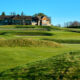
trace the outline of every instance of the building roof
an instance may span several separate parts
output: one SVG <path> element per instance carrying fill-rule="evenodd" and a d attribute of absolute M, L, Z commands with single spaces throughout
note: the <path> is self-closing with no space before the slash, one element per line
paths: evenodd
<path fill-rule="evenodd" d="M 0 16 L 0 20 L 10 19 L 17 20 L 22 20 L 23 19 L 28 20 L 32 20 L 32 16 L 22 16 L 16 15 L 18 16 Z"/>
<path fill-rule="evenodd" d="M 13 20 L 22 20 L 23 19 L 28 20 L 32 20 L 32 16 L 20 16 L 18 15 L 14 17 Z"/>
<path fill-rule="evenodd" d="M 0 20 L 8 19 L 12 18 L 12 16 L 0 16 Z"/>
<path fill-rule="evenodd" d="M 52 21 L 51 20 L 49 17 L 43 16 L 38 16 L 34 17 L 30 16 L 23 16 L 18 15 L 14 16 L 0 16 L 0 20 L 10 19 L 8 20 L 12 19 L 10 20 L 24 20 L 22 19 L 27 20 L 32 20 L 36 21 L 41 20 L 45 17 L 46 17 L 48 21 Z"/>

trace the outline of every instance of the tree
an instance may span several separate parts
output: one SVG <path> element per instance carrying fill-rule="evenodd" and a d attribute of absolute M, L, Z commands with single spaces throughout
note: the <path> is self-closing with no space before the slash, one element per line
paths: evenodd
<path fill-rule="evenodd" d="M 67 22 L 65 25 L 65 27 L 70 28 L 80 28 L 80 22 L 76 21 L 72 22 Z"/>
<path fill-rule="evenodd" d="M 58 24 L 57 27 L 61 27 L 61 24 Z"/>
<path fill-rule="evenodd" d="M 71 22 L 66 22 L 65 24 L 64 22 L 64 27 L 68 27 L 73 23 Z"/>
<path fill-rule="evenodd" d="M 21 16 L 24 16 L 24 12 L 21 12 Z"/>
<path fill-rule="evenodd" d="M 75 21 L 69 26 L 80 26 L 80 22 L 76 21 Z"/>
<path fill-rule="evenodd" d="M 38 16 L 47 16 L 43 13 L 38 13 Z"/>
<path fill-rule="evenodd" d="M 1 16 L 5 16 L 6 15 L 5 12 L 2 12 Z"/>
<path fill-rule="evenodd" d="M 32 15 L 35 16 L 48 16 L 43 13 L 39 13 L 37 14 Z"/>
<path fill-rule="evenodd" d="M 15 16 L 17 14 L 15 12 L 11 12 L 11 16 Z"/>

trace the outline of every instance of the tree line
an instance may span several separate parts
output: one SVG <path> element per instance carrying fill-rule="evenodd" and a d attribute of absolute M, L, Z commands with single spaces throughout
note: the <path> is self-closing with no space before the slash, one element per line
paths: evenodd
<path fill-rule="evenodd" d="M 72 21 L 74 22 L 69 22 L 65 23 L 65 25 L 64 26 L 68 28 L 80 28 L 80 22 L 78 21 Z"/>
<path fill-rule="evenodd" d="M 21 14 L 16 14 L 15 12 L 11 12 L 10 15 L 13 16 L 19 15 L 22 16 L 27 16 L 23 13 L 25 12 L 21 12 Z M 46 14 L 42 13 L 37 13 L 33 15 L 34 17 L 37 16 L 47 16 L 48 17 Z M 2 11 L 1 16 L 6 16 L 6 14 L 7 13 L 3 12 Z"/>

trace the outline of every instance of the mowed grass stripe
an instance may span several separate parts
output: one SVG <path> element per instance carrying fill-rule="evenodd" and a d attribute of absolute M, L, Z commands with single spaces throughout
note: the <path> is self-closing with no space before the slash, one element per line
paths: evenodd
<path fill-rule="evenodd" d="M 73 44 L 75 45 L 71 44 L 65 44 L 64 47 L 53 48 L 49 47 L 35 47 L 37 48 L 33 47 L 26 47 L 28 48 L 24 47 L 14 47 L 16 48 L 12 47 L 13 48 L 9 47 L 0 47 L 0 72 L 8 69 L 13 68 L 17 66 L 23 65 L 29 63 L 30 63 L 41 60 L 46 59 L 53 56 L 59 55 L 65 53 L 71 52 L 72 51 L 76 51 L 80 50 L 80 44 Z"/>

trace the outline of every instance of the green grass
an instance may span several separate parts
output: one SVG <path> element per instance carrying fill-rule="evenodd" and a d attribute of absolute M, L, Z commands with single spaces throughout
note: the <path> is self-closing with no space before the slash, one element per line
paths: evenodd
<path fill-rule="evenodd" d="M 57 39 L 66 40 L 64 39 L 69 40 L 73 40 L 71 39 L 77 40 L 75 39 L 80 40 L 80 33 L 69 31 L 69 29 L 67 31 L 66 28 L 61 28 L 52 26 L 31 26 L 27 25 L 29 26 L 23 25 L 25 26 L 21 25 L 7 25 L 5 26 L 0 26 L 0 35 L 1 33 L 0 38 L 8 38 L 6 39 L 13 38 L 21 38 L 19 37 L 24 38 L 25 37 L 26 38 L 41 39 L 45 38 L 52 39 Z M 31 29 L 38 28 L 43 29 L 45 27 L 47 30 L 47 28 L 51 28 L 51 31 L 45 31 L 41 30 L 43 31 L 39 30 L 41 31 L 37 30 L 28 30 L 26 29 L 31 28 Z M 71 30 L 75 30 L 79 31 L 79 29 L 70 29 Z M 16 26 L 19 27 L 21 28 L 16 28 Z M 30 27 L 35 27 L 33 28 Z M 11 29 L 13 30 L 10 30 Z"/>
<path fill-rule="evenodd" d="M 0 38 L 20 38 L 18 37 L 25 38 L 23 37 L 28 38 L 40 39 L 44 38 L 55 39 L 68 39 L 66 40 L 70 39 L 74 39 L 75 41 L 75 39 L 80 40 L 80 33 L 71 32 L 63 31 L 47 31 L 45 32 L 46 31 L 42 32 L 44 31 L 40 32 L 36 31 L 38 32 L 34 31 L 30 32 L 31 31 L 20 31 L 16 30 L 18 31 L 8 31 L 10 32 L 6 31 L 0 31 L 0 33 L 6 33 L 4 35 L 0 35 Z M 23 33 L 26 35 L 16 35 L 19 34 L 21 34 L 19 33 Z M 17 33 L 17 34 L 11 34 L 13 33 Z M 33 32 L 33 36 L 32 34 Z M 9 34 L 8 35 L 8 33 L 9 33 Z M 30 34 L 29 35 L 29 33 L 30 33 Z M 35 33 L 36 33 L 36 34 L 35 35 Z M 27 34 L 28 34 L 28 35 L 27 36 Z M 42 35 L 41 36 L 41 34 L 42 34 Z M 38 36 L 35 36 L 36 35 Z M 45 35 L 46 35 L 46 36 L 45 37 Z"/>
<path fill-rule="evenodd" d="M 42 40 L 50 41 L 54 41 L 60 43 L 67 43 L 70 44 L 68 43 L 73 44 L 80 44 L 80 40 L 72 39 L 51 39 L 45 38 Z"/>
<path fill-rule="evenodd" d="M 80 50 L 80 45 L 78 44 L 73 44 L 75 45 L 69 44 L 65 44 L 64 47 L 58 48 L 44 47 L 35 47 L 37 48 L 33 47 L 26 47 L 28 48 L 24 47 L 26 48 L 20 47 L 14 47 L 16 48 L 12 47 L 14 48 L 8 47 L 0 47 L 0 72 L 5 70 L 8 69 L 13 68 L 17 66 L 23 65 L 29 63 L 41 60 L 46 59 L 50 57 L 58 55 L 72 51 L 75 51 Z"/>
<path fill-rule="evenodd" d="M 11 26 L 8 25 L 4 26 L 0 26 L 0 72 L 5 71 L 8 69 L 10 69 L 18 66 L 22 66 L 29 63 L 29 64 L 33 64 L 37 61 L 44 60 L 52 57 L 53 56 L 62 55 L 67 53 L 76 51 L 80 51 L 80 34 L 79 32 L 75 32 L 74 29 L 69 29 L 56 27 L 50 26 L 31 26 L 27 25 L 29 26 L 23 25 L 25 26 L 19 25 L 9 25 Z M 38 31 L 40 30 L 36 31 L 35 29 L 42 29 L 40 28 L 44 29 L 45 28 L 49 30 L 45 31 Z M 30 29 L 29 28 L 33 29 L 34 27 L 34 30 L 26 30 L 27 28 Z M 54 41 L 62 43 L 61 45 L 57 43 L 54 42 Z M 57 44 L 58 44 L 58 48 L 57 46 L 53 46 Z M 78 31 L 80 30 L 75 30 Z M 64 43 L 66 44 L 63 44 Z M 73 44 L 74 43 L 76 44 Z M 64 46 L 61 46 L 62 45 Z"/>
<path fill-rule="evenodd" d="M 19 31 L 12 31 L 8 30 L 10 31 L 4 31 L 0 32 L 0 35 L 10 35 L 8 34 L 12 35 L 16 35 L 25 36 L 52 36 L 54 34 L 44 31 L 46 32 L 40 31 L 33 31 L 35 32 L 31 31 L 32 32 L 28 31 L 23 31 L 25 32 L 21 31 L 23 32 Z"/>
<path fill-rule="evenodd" d="M 4 79 L 9 80 L 79 80 L 80 78 L 80 51 L 76 51 L 78 52 L 70 52 L 63 54 L 57 55 L 59 56 L 52 57 L 48 59 L 38 61 L 33 63 L 34 64 L 29 64 L 22 66 L 7 70 L 1 73 L 0 74 L 0 79 L 2 80 L 6 80 Z"/>
<path fill-rule="evenodd" d="M 27 48 L 19 48 L 21 47 L 16 48 L 12 48 L 4 47 L 5 48 L 0 48 L 0 71 L 2 71 L 10 68 L 14 68 L 14 67 L 22 65 L 27 63 L 34 62 L 38 60 L 46 59 L 46 58 L 57 55 L 57 54 L 61 54 L 59 53 L 58 53 L 56 49 L 55 52 L 53 48 L 40 48 L 42 47 L 36 48 L 33 47 L 29 48 L 31 47 Z"/>
<path fill-rule="evenodd" d="M 61 47 L 63 46 L 58 43 L 51 41 L 39 40 L 27 39 L 23 39 L 19 38 L 21 39 L 1 39 L 0 42 L 0 47 Z"/>
<path fill-rule="evenodd" d="M 54 29 L 55 30 L 60 30 L 60 29 L 54 26 L 40 26 L 34 25 L 36 26 L 30 25 L 1 25 L 0 27 L 0 31 L 1 30 L 5 29 L 3 30 L 10 29 L 14 30 L 17 29 L 21 29 L 25 30 L 23 29 L 30 30 L 35 31 L 35 30 L 39 31 L 43 30 L 41 31 L 50 31 Z"/>

